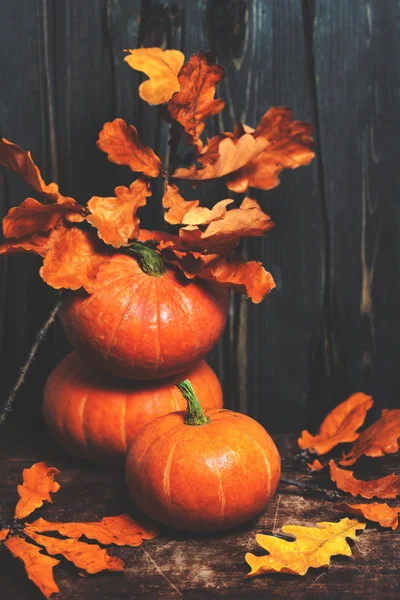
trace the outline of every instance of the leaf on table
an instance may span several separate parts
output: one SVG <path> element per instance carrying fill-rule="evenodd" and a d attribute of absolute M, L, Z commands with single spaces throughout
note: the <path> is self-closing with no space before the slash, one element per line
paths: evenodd
<path fill-rule="evenodd" d="M 4 543 L 13 556 L 22 560 L 24 564 L 29 579 L 39 588 L 46 598 L 50 598 L 53 593 L 58 593 L 59 589 L 54 579 L 53 573 L 53 569 L 60 561 L 41 553 L 41 548 L 28 542 L 23 538 L 18 536 L 14 536 L 8 538 Z"/>
<path fill-rule="evenodd" d="M 171 117 L 182 125 L 187 135 L 188 140 L 199 152 L 203 146 L 200 136 L 204 130 L 205 126 L 204 120 L 217 114 L 225 107 L 224 99 L 215 99 L 216 86 L 225 76 L 225 71 L 221 66 L 215 63 L 215 57 L 213 53 L 207 53 L 200 51 L 191 56 L 190 60 L 184 64 L 179 73 L 178 78 L 180 89 L 172 97 L 168 104 L 168 110 Z"/>
<path fill-rule="evenodd" d="M 264 556 L 256 556 L 251 553 L 247 553 L 245 558 L 252 570 L 247 576 L 254 576 L 266 573 L 278 572 L 305 575 L 310 567 L 317 568 L 330 566 L 331 557 L 337 555 L 351 556 L 351 549 L 346 538 L 355 539 L 358 531 L 363 530 L 366 524 L 353 519 L 344 518 L 339 523 L 323 522 L 317 523 L 317 527 L 295 526 L 282 526 L 282 531 L 295 537 L 295 541 L 287 541 L 271 535 L 256 534 L 256 540 L 261 547 L 270 553 Z"/>
<path fill-rule="evenodd" d="M 93 539 L 104 545 L 114 544 L 120 546 L 130 546 L 135 547 L 141 545 L 143 541 L 152 539 L 158 535 L 158 531 L 153 524 L 149 525 L 145 525 L 134 520 L 127 514 L 122 514 L 117 516 L 105 517 L 99 522 L 70 523 L 50 522 L 40 518 L 29 525 L 30 528 L 36 532 L 49 532 L 56 531 L 60 534 L 67 537 L 77 539 L 83 536 L 89 539 Z"/>
<path fill-rule="evenodd" d="M 1 530 L 0 531 L 0 543 L 4 541 L 7 537 L 10 531 L 10 529 L 6 528 Z"/>
<path fill-rule="evenodd" d="M 364 517 L 365 519 L 379 523 L 383 527 L 392 528 L 394 531 L 398 526 L 398 516 L 400 513 L 400 507 L 391 507 L 385 503 L 378 503 L 369 503 L 355 504 L 343 503 L 335 505 L 333 508 L 351 515 Z"/>
<path fill-rule="evenodd" d="M 25 518 L 42 505 L 45 501 L 52 503 L 51 493 L 56 493 L 60 488 L 60 484 L 55 481 L 54 477 L 60 473 L 56 468 L 48 466 L 46 462 L 38 462 L 28 469 L 23 469 L 23 485 L 18 485 L 17 489 L 20 499 L 17 504 L 15 510 L 14 518 L 19 519 Z"/>
<path fill-rule="evenodd" d="M 400 494 L 400 476 L 393 474 L 377 479 L 367 481 L 356 479 L 353 474 L 353 471 L 342 469 L 336 465 L 335 461 L 331 460 L 329 463 L 331 479 L 339 489 L 355 496 L 359 495 L 368 499 L 375 497 L 382 499 L 393 499 Z"/>
<path fill-rule="evenodd" d="M 354 464 L 362 455 L 370 457 L 379 457 L 399 451 L 400 425 L 400 409 L 392 409 L 394 410 L 383 409 L 379 419 L 369 427 L 362 432 L 348 454 L 339 461 L 341 465 L 346 466 Z"/>
<path fill-rule="evenodd" d="M 103 263 L 109 260 L 110 256 L 107 251 L 107 247 L 102 244 L 93 233 L 74 228 L 69 229 L 54 243 L 46 254 L 40 273 L 43 280 L 49 285 L 56 289 L 62 288 L 76 290 L 82 287 L 89 293 L 93 291 L 98 270 Z"/>
<path fill-rule="evenodd" d="M 178 187 L 173 184 L 166 184 L 162 201 L 163 207 L 167 210 L 164 215 L 165 221 L 172 225 L 181 224 L 183 219 L 187 212 L 199 205 L 199 200 L 187 201 L 180 195 Z"/>
<path fill-rule="evenodd" d="M 73 539 L 60 539 L 47 536 L 36 533 L 31 526 L 25 528 L 24 533 L 37 543 L 45 548 L 48 554 L 53 555 L 61 555 L 69 561 L 73 563 L 77 568 L 85 570 L 88 574 L 94 574 L 104 570 L 115 571 L 122 571 L 124 565 L 123 561 L 117 557 L 110 556 L 107 551 L 96 544 L 90 544 Z"/>
<path fill-rule="evenodd" d="M 124 59 L 132 69 L 145 73 L 150 78 L 139 85 L 139 94 L 142 99 L 152 105 L 157 105 L 168 102 L 176 91 L 177 93 L 180 89 L 180 85 L 178 79 L 178 74 L 184 62 L 185 58 L 183 53 L 177 50 L 163 50 L 157 47 L 141 48 L 127 50 L 128 54 Z"/>
<path fill-rule="evenodd" d="M 317 459 L 314 460 L 314 461 L 310 463 L 306 463 L 308 468 L 312 471 L 316 472 L 321 470 L 324 469 L 325 465 L 324 465 Z"/>
<path fill-rule="evenodd" d="M 98 148 L 106 153 L 109 161 L 119 165 L 125 165 L 135 172 L 141 172 L 146 176 L 154 178 L 159 175 L 161 168 L 161 161 L 151 148 L 143 145 L 140 140 L 137 131 L 135 127 L 126 123 L 123 119 L 118 118 L 113 121 L 105 123 L 100 133 L 97 143 Z"/>
<path fill-rule="evenodd" d="M 147 197 L 151 195 L 148 181 L 144 179 L 139 178 L 127 188 L 123 186 L 118 186 L 115 190 L 116 197 L 92 197 L 87 204 L 91 214 L 85 219 L 98 230 L 98 237 L 107 244 L 111 245 L 115 248 L 128 245 L 131 239 L 138 237 L 140 220 L 136 213 L 138 209 L 146 205 Z"/>
<path fill-rule="evenodd" d="M 298 440 L 299 447 L 302 449 L 308 449 L 317 454 L 321 455 L 326 453 L 340 443 L 351 442 L 357 439 L 359 435 L 357 431 L 364 422 L 367 413 L 373 404 L 372 397 L 360 392 L 352 395 L 346 400 L 333 409 L 324 420 L 317 435 L 313 436 L 308 431 L 304 430 Z"/>

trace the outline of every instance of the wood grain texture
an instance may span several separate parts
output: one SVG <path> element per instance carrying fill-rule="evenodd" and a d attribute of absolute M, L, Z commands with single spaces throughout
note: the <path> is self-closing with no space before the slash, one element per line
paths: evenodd
<path fill-rule="evenodd" d="M 281 575 L 244 579 L 249 569 L 243 557 L 249 551 L 260 555 L 264 553 L 255 540 L 255 533 L 279 533 L 283 524 L 312 525 L 320 521 L 338 521 L 340 517 L 328 501 L 287 495 L 282 485 L 275 497 L 258 518 L 239 528 L 213 535 L 187 534 L 163 528 L 159 536 L 137 548 L 111 547 L 111 553 L 120 557 L 125 563 L 125 572 L 121 574 L 109 573 L 83 578 L 78 577 L 75 569 L 63 563 L 55 568 L 55 577 L 60 588 L 60 597 L 72 600 L 122 600 L 163 599 L 212 600 L 221 599 L 260 600 L 265 598 L 303 600 L 353 600 L 358 597 L 367 600 L 398 600 L 400 569 L 399 530 L 392 532 L 371 525 L 352 545 L 352 557 L 333 557 L 331 568 L 311 569 L 305 577 Z M 34 436 L 28 441 L 18 434 L 0 440 L 0 485 L 2 500 L 1 514 L 5 518 L 12 515 L 16 500 L 16 485 L 20 483 L 22 469 L 39 460 L 48 460 L 62 472 L 58 478 L 62 488 L 53 498 L 53 504 L 44 506 L 38 513 L 48 520 L 94 520 L 128 511 L 135 515 L 135 509 L 128 503 L 123 471 L 98 467 L 68 458 L 46 437 Z M 25 576 L 23 567 L 3 549 L 0 561 L 0 600 L 40 600 L 41 596 Z M 294 447 L 294 439 L 287 436 L 278 436 L 277 442 L 281 452 L 286 453 Z M 399 469 L 398 457 L 385 458 L 385 465 L 391 470 Z M 285 469 L 284 475 L 290 478 L 298 476 L 292 469 Z"/>
<path fill-rule="evenodd" d="M 255 125 L 266 109 L 275 104 L 290 105 L 296 118 L 315 123 L 318 155 L 311 167 L 283 173 L 281 186 L 268 192 L 251 191 L 278 226 L 264 238 L 243 243 L 243 254 L 250 259 L 261 259 L 277 280 L 277 289 L 258 307 L 238 295 L 232 295 L 227 329 L 217 347 L 210 353 L 210 361 L 222 380 L 226 406 L 250 413 L 271 431 L 297 431 L 304 425 L 313 426 L 347 394 L 359 390 L 374 394 L 380 407 L 398 405 L 400 386 L 397 368 L 400 285 L 399 270 L 400 242 L 397 191 L 400 175 L 397 166 L 399 123 L 400 8 L 396 0 L 356 0 L 349 2 L 322 0 L 99 0 L 35 0 L 31 2 L 0 0 L 0 134 L 30 149 L 47 179 L 57 179 L 63 193 L 85 201 L 93 195 L 109 195 L 116 185 L 130 183 L 129 169 L 110 164 L 94 143 L 104 122 L 120 116 L 138 128 L 141 139 L 164 158 L 168 149 L 168 130 L 158 111 L 140 100 L 136 90 L 144 76 L 131 70 L 123 59 L 125 49 L 153 45 L 181 48 L 187 56 L 201 48 L 217 52 L 228 74 L 218 93 L 227 103 L 226 113 L 210 120 L 205 134 L 231 128 L 236 119 Z M 38 260 L 27 256 L 0 260 L 0 391 L 3 397 L 15 377 L 34 336 L 55 298 L 37 276 Z M 28 398 L 38 398 L 46 375 L 69 347 L 57 328 L 41 350 L 17 414 L 25 414 L 26 398 L 31 408 L 26 419 L 38 418 L 38 406 Z M 0 172 L 0 217 L 29 194 L 28 188 L 13 174 Z M 183 183 L 181 188 L 187 198 L 199 198 L 208 206 L 229 195 L 223 184 L 212 182 L 196 190 Z M 161 187 L 155 186 L 153 197 L 142 211 L 142 225 L 156 229 L 164 224 L 160 207 Z"/>

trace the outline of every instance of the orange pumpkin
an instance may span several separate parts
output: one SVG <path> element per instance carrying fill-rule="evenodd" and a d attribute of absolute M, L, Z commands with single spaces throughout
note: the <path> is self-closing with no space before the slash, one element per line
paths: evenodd
<path fill-rule="evenodd" d="M 148 382 L 136 382 L 118 379 L 114 376 L 87 367 L 77 352 L 72 352 L 63 359 L 52 372 L 45 385 L 43 408 L 45 420 L 50 431 L 54 437 L 67 451 L 76 456 L 104 463 L 122 461 L 130 443 L 142 427 L 152 420 L 169 412 L 185 409 L 186 402 L 175 385 L 180 378 L 174 377 L 164 381 Z M 222 390 L 215 374 L 205 361 L 201 361 L 190 373 L 195 388 L 202 398 L 205 405 L 212 407 L 222 407 Z"/>
<path fill-rule="evenodd" d="M 90 295 L 83 291 L 71 292 L 59 314 L 66 336 L 83 357 L 94 366 L 122 377 L 138 380 L 159 379 L 187 371 L 206 355 L 217 341 L 224 328 L 227 316 L 228 298 L 226 289 L 204 282 L 190 281 L 174 269 L 164 266 L 158 254 L 147 248 L 154 256 L 141 257 L 140 265 L 135 258 L 122 254 L 113 255 L 108 263 L 103 266 L 98 273 L 96 290 Z"/>
<path fill-rule="evenodd" d="M 280 478 L 280 457 L 274 442 L 262 426 L 248 416 L 227 410 L 216 408 L 203 411 L 188 380 L 179 384 L 188 402 L 188 411 L 169 414 L 146 425 L 135 438 L 127 455 L 126 476 L 130 494 L 141 509 L 154 519 L 166 525 L 189 531 L 213 531 L 225 529 L 245 522 L 259 513 L 274 494 Z"/>

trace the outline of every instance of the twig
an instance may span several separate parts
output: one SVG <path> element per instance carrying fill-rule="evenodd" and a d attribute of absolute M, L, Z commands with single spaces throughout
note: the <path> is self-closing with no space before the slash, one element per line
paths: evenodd
<path fill-rule="evenodd" d="M 296 480 L 281 478 L 280 482 L 290 486 L 295 486 L 302 490 L 303 493 L 310 495 L 322 495 L 326 496 L 329 500 L 343 500 L 343 495 L 336 491 L 320 487 L 320 486 Z"/>
<path fill-rule="evenodd" d="M 35 336 L 35 341 L 31 347 L 27 358 L 24 364 L 20 370 L 19 375 L 6 400 L 0 410 L 0 429 L 4 424 L 8 415 L 11 411 L 13 407 L 13 404 L 19 390 L 23 384 L 26 376 L 34 360 L 39 347 L 46 337 L 47 333 L 54 321 L 56 316 L 62 305 L 63 300 L 61 291 L 59 298 L 42 327 Z"/>

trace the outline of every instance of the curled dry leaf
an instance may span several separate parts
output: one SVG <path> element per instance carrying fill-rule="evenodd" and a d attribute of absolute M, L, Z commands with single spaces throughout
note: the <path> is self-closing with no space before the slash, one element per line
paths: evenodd
<path fill-rule="evenodd" d="M 63 221 L 61 220 L 54 229 L 44 233 L 35 234 L 19 238 L 7 240 L 0 247 L 0 254 L 9 254 L 25 252 L 32 252 L 44 257 L 60 237 L 66 232 L 67 228 Z"/>
<path fill-rule="evenodd" d="M 180 90 L 175 93 L 168 104 L 168 110 L 171 117 L 182 125 L 187 135 L 188 141 L 200 151 L 203 145 L 200 138 L 205 126 L 204 120 L 219 113 L 224 107 L 225 103 L 222 99 L 215 99 L 216 86 L 225 76 L 225 71 L 221 66 L 215 63 L 215 58 L 213 54 L 200 51 L 192 56 L 188 62 L 184 64 L 179 73 L 178 78 Z"/>
<path fill-rule="evenodd" d="M 27 542 L 24 538 L 18 536 L 14 536 L 8 538 L 4 543 L 13 556 L 23 561 L 28 577 L 41 591 L 46 598 L 50 598 L 53 593 L 58 593 L 59 589 L 54 579 L 53 573 L 53 569 L 60 561 L 51 557 L 42 554 L 41 548 Z"/>
<path fill-rule="evenodd" d="M 151 48 L 140 48 L 131 50 L 127 50 L 128 54 L 124 60 L 135 70 L 145 73 L 150 78 L 139 85 L 139 94 L 142 99 L 150 104 L 155 105 L 161 104 L 169 101 L 174 93 L 180 91 L 180 85 L 178 79 L 178 74 L 184 62 L 185 57 L 182 52 L 175 50 L 163 50 L 157 47 Z"/>
<path fill-rule="evenodd" d="M 110 556 L 107 551 L 96 544 L 90 544 L 73 539 L 62 539 L 54 538 L 36 533 L 30 525 L 24 529 L 24 533 L 38 544 L 44 547 L 49 555 L 61 555 L 69 561 L 73 563 L 77 568 L 85 570 L 88 574 L 94 574 L 104 570 L 115 571 L 119 571 L 123 570 L 124 564 L 122 560 L 117 557 Z"/>
<path fill-rule="evenodd" d="M 351 449 L 349 453 L 340 460 L 340 464 L 345 466 L 354 464 L 358 458 L 364 455 L 371 457 L 379 457 L 399 451 L 400 425 L 400 409 L 391 410 L 383 409 L 379 420 L 374 423 L 360 434 L 358 439 Z"/>
<path fill-rule="evenodd" d="M 101 521 L 95 522 L 53 523 L 40 518 L 28 526 L 36 532 L 51 532 L 55 531 L 64 536 L 75 539 L 78 539 L 83 536 L 89 539 L 93 539 L 104 545 L 114 544 L 120 546 L 128 546 L 135 547 L 141 545 L 144 540 L 150 540 L 157 536 L 158 532 L 152 525 L 147 526 L 134 520 L 127 514 L 122 514 L 118 516 L 104 517 Z"/>
<path fill-rule="evenodd" d="M 97 143 L 98 148 L 107 154 L 108 160 L 116 164 L 129 166 L 132 171 L 136 172 L 140 172 L 149 177 L 155 178 L 159 175 L 161 168 L 161 161 L 151 148 L 145 146 L 140 142 L 137 130 L 134 126 L 127 124 L 122 118 L 118 118 L 111 122 L 107 122 L 100 133 Z"/>
<path fill-rule="evenodd" d="M 331 480 L 335 483 L 338 488 L 355 496 L 359 495 L 368 499 L 375 497 L 382 499 L 393 499 L 400 494 L 400 476 L 393 474 L 377 479 L 365 481 L 354 478 L 353 471 L 342 469 L 336 465 L 335 461 L 331 460 L 329 463 Z"/>
<path fill-rule="evenodd" d="M 317 459 L 316 459 L 311 463 L 306 463 L 308 468 L 312 471 L 316 472 L 321 470 L 324 469 L 325 465 L 324 465 Z"/>
<path fill-rule="evenodd" d="M 87 203 L 91 214 L 85 219 L 92 225 L 97 228 L 99 238 L 107 244 L 111 245 L 115 248 L 128 245 L 130 239 L 138 237 L 139 233 L 139 225 L 140 221 L 136 214 L 137 210 L 141 207 L 145 206 L 147 199 L 151 194 L 149 187 L 148 181 L 139 178 L 128 188 L 121 186 L 115 188 L 116 197 L 94 197 Z"/>
<path fill-rule="evenodd" d="M 391 507 L 385 503 L 374 503 L 354 504 L 342 503 L 334 506 L 335 509 L 351 515 L 364 517 L 365 519 L 379 523 L 383 527 L 389 527 L 395 530 L 398 526 L 398 516 L 400 513 L 400 507 Z"/>
<path fill-rule="evenodd" d="M 2 530 L 0 530 L 0 542 L 3 542 L 7 537 L 10 532 L 10 529 L 6 528 Z"/>
<path fill-rule="evenodd" d="M 360 392 L 352 395 L 346 400 L 333 409 L 324 420 L 317 435 L 313 436 L 308 431 L 304 430 L 298 440 L 299 447 L 302 449 L 308 449 L 320 455 L 328 452 L 337 445 L 341 443 L 355 441 L 359 435 L 357 431 L 365 421 L 366 414 L 373 404 L 372 397 Z"/>
<path fill-rule="evenodd" d="M 246 554 L 245 558 L 251 569 L 248 577 L 273 572 L 288 573 L 300 575 L 305 575 L 309 568 L 329 567 L 332 556 L 337 555 L 351 556 L 351 549 L 346 538 L 356 539 L 357 531 L 363 530 L 366 525 L 356 520 L 345 518 L 337 523 L 325 522 L 317 523 L 317 527 L 294 526 L 282 526 L 283 533 L 295 536 L 295 541 L 287 541 L 271 535 L 256 535 L 256 540 L 261 547 L 270 553 L 264 556 L 256 556 L 250 553 Z"/>
<path fill-rule="evenodd" d="M 165 221 L 172 225 L 181 224 L 183 219 L 187 212 L 199 205 L 199 200 L 187 201 L 180 195 L 178 187 L 173 184 L 166 184 L 162 201 L 163 207 L 167 210 L 164 215 Z"/>
<path fill-rule="evenodd" d="M 39 507 L 43 505 L 44 501 L 52 503 L 52 499 L 49 493 L 55 493 L 60 489 L 60 485 L 53 478 L 60 473 L 56 468 L 48 466 L 46 462 L 38 462 L 28 469 L 24 469 L 23 474 L 23 485 L 18 485 L 17 489 L 20 499 L 16 505 L 14 517 L 17 519 L 22 519 L 26 517 Z"/>
<path fill-rule="evenodd" d="M 90 232 L 86 232 L 76 228 L 66 230 L 51 247 L 45 256 L 42 268 L 40 270 L 40 275 L 46 283 L 56 289 L 62 288 L 76 290 L 82 287 L 89 293 L 93 291 L 97 273 L 100 267 L 104 262 L 109 260 L 109 254 L 106 247 Z"/>
<path fill-rule="evenodd" d="M 194 207 L 185 214 L 182 220 L 182 225 L 194 225 L 198 226 L 210 224 L 212 221 L 216 221 L 224 218 L 227 212 L 227 206 L 235 202 L 231 199 L 226 199 L 216 203 L 212 209 L 204 207 Z"/>

